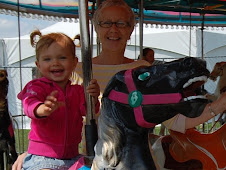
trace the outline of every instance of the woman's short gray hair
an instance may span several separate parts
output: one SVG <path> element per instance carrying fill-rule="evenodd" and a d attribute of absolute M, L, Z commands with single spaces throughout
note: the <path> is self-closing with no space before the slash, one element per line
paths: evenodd
<path fill-rule="evenodd" d="M 130 15 L 130 19 L 129 22 L 132 28 L 133 26 L 134 28 L 135 22 L 135 17 L 134 13 L 130 7 L 129 7 L 127 3 L 126 3 L 122 0 L 107 0 L 103 1 L 95 12 L 93 18 L 93 22 L 96 29 L 99 21 L 99 19 L 101 15 L 101 11 L 105 8 L 113 6 L 119 6 L 125 8 L 125 9 L 128 13 Z"/>

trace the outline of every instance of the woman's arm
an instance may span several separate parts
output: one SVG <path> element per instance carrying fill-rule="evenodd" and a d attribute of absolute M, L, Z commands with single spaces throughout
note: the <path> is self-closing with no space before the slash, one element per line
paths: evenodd
<path fill-rule="evenodd" d="M 190 118 L 186 117 L 185 122 L 185 129 L 187 129 L 192 128 L 205 122 L 219 114 L 225 111 L 226 109 L 226 93 L 222 93 L 220 97 L 215 101 L 211 103 L 207 104 L 202 114 L 198 117 L 194 118 Z"/>
<path fill-rule="evenodd" d="M 199 117 L 191 118 L 185 117 L 184 115 L 180 114 L 178 114 L 172 118 L 163 122 L 164 125 L 169 129 L 183 133 L 185 133 L 187 128 L 188 129 L 193 128 L 207 121 L 217 115 L 225 111 L 226 109 L 226 93 L 223 93 L 218 100 L 215 101 L 211 103 L 207 104 L 202 113 Z"/>

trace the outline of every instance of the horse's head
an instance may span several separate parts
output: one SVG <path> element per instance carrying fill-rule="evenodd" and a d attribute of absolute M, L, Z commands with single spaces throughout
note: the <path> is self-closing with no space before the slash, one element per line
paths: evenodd
<path fill-rule="evenodd" d="M 209 75 L 209 71 L 207 70 L 205 61 L 200 59 L 189 57 L 188 57 L 170 62 L 164 64 L 124 71 L 122 71 L 116 74 L 109 83 L 103 96 L 103 100 L 111 100 L 121 114 L 120 115 L 123 119 L 130 121 L 133 116 L 136 120 L 137 124 L 145 127 L 149 127 L 149 123 L 160 123 L 170 118 L 179 113 L 189 117 L 195 117 L 200 115 L 208 102 L 209 101 L 202 96 L 196 94 L 197 89 L 206 81 Z"/>
<path fill-rule="evenodd" d="M 225 67 L 226 69 L 226 62 L 220 62 L 216 63 L 211 73 L 210 72 L 210 77 L 209 78 L 214 81 L 216 81 L 216 80 L 218 76 L 222 76 L 223 75 L 223 71 Z"/>
<path fill-rule="evenodd" d="M 200 59 L 189 57 L 162 64 L 148 67 L 138 68 L 131 70 L 122 71 L 116 74 L 111 80 L 105 90 L 102 100 L 101 114 L 98 121 L 99 127 L 99 138 L 96 147 L 95 165 L 100 169 L 108 168 L 109 167 L 117 169 L 141 169 L 143 170 L 152 169 L 153 165 L 148 147 L 148 128 L 153 127 L 157 124 L 171 118 L 179 113 L 189 117 L 195 117 L 200 115 L 208 102 L 209 101 L 202 96 L 197 96 L 195 91 L 206 81 L 209 75 L 209 71 L 207 70 L 205 61 Z"/>

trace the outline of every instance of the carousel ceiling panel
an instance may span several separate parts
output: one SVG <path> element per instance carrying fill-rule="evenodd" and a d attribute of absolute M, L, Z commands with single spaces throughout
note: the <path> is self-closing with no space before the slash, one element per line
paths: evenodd
<path fill-rule="evenodd" d="M 204 25 L 213 26 L 226 26 L 226 0 L 143 0 L 144 14 L 144 23 L 151 23 L 171 25 L 200 25 L 204 23 Z M 140 0 L 124 0 L 130 7 L 134 9 L 135 13 L 139 14 L 139 10 Z"/>
<path fill-rule="evenodd" d="M 226 14 L 226 0 L 143 0 L 144 4 L 144 8 L 147 10 L 157 10 L 166 11 L 185 12 L 189 12 L 203 14 Z M 124 0 L 133 8 L 138 8 L 138 4 L 139 0 Z"/>
<path fill-rule="evenodd" d="M 4 0 L 0 0 L 0 5 L 1 13 L 13 13 L 13 11 L 29 14 L 35 14 L 40 15 L 53 16 L 67 18 L 78 18 L 78 0 L 28 0 Z"/>
<path fill-rule="evenodd" d="M 226 26 L 226 0 L 143 0 L 144 4 L 144 22 L 147 23 L 157 24 L 174 25 L 200 25 L 202 24 L 210 26 Z M 78 18 L 78 0 L 18 0 L 0 0 L 0 13 L 4 14 L 18 15 L 18 11 L 20 12 L 21 16 L 30 17 L 30 16 L 34 17 L 38 14 L 38 17 L 43 16 L 43 18 L 47 17 L 50 21 L 52 18 L 50 17 L 71 18 Z M 128 5 L 132 7 L 138 19 L 139 13 L 139 0 L 124 0 Z M 89 7 L 90 13 L 92 10 L 92 5 L 94 0 L 89 0 Z"/>

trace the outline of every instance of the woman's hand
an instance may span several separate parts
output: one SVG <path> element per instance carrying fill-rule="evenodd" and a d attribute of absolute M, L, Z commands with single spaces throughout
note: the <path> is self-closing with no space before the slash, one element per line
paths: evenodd
<path fill-rule="evenodd" d="M 24 153 L 18 156 L 17 160 L 15 161 L 12 167 L 12 170 L 21 170 L 22 168 L 23 162 L 26 156 L 27 156 L 27 152 Z"/>

